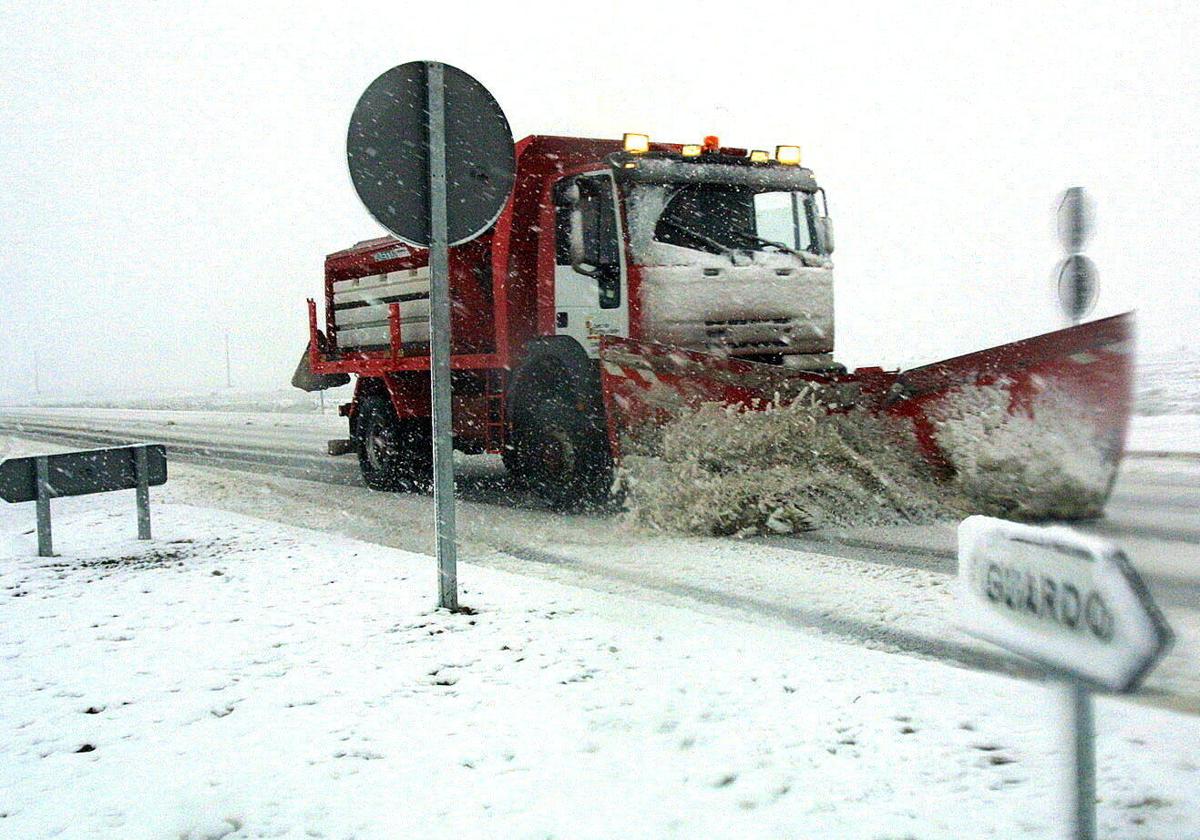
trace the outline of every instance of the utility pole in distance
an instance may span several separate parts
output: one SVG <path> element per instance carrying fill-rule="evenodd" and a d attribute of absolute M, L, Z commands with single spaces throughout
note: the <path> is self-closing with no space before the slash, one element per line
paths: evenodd
<path fill-rule="evenodd" d="M 227 329 L 224 334 L 225 365 L 226 379 L 226 388 L 232 388 L 231 374 L 230 353 L 229 331 Z"/>

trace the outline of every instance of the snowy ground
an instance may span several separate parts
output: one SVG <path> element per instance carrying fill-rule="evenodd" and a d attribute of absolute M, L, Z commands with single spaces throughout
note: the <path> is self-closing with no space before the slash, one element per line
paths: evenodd
<path fill-rule="evenodd" d="M 546 510 L 536 498 L 507 486 L 498 465 L 478 456 L 463 459 L 457 484 L 459 536 L 462 556 L 487 567 L 773 627 L 806 630 L 884 650 L 950 659 L 988 670 L 1007 667 L 994 650 L 956 630 L 948 584 L 955 570 L 953 525 L 839 529 L 805 535 L 748 541 L 647 533 L 617 514 L 563 516 Z M 373 493 L 362 487 L 354 457 L 331 458 L 322 453 L 328 432 L 313 416 L 191 412 L 43 409 L 0 412 L 0 428 L 27 427 L 56 440 L 82 434 L 73 447 L 159 439 L 169 446 L 172 479 L 156 496 L 170 502 L 222 509 L 425 554 L 432 553 L 432 503 L 428 495 Z M 1200 568 L 1196 561 L 1200 535 L 1200 462 L 1187 459 L 1131 458 L 1123 468 L 1106 519 L 1080 527 L 1115 540 L 1130 554 L 1177 632 L 1178 643 L 1134 700 L 1200 715 Z M 0 452 L 18 455 L 53 449 L 55 444 L 0 437 Z"/>
<path fill-rule="evenodd" d="M 1200 455 L 1200 413 L 1192 414 L 1141 416 L 1133 416 L 1126 448 L 1132 452 L 1184 454 L 1189 453 Z"/>
<path fill-rule="evenodd" d="M 0 420 L 6 425 L 27 419 L 32 422 L 63 421 L 78 421 L 85 418 L 100 420 L 110 426 L 122 424 L 130 428 L 153 422 L 153 439 L 170 443 L 176 440 L 187 442 L 189 433 L 204 427 L 210 434 L 213 427 L 219 426 L 227 429 L 229 446 L 257 444 L 261 442 L 321 454 L 325 440 L 347 436 L 346 420 L 338 416 L 332 408 L 326 413 L 230 412 L 214 408 L 202 410 L 147 410 L 130 408 L 85 410 L 66 408 L 0 408 Z M 1133 416 L 1126 447 L 1131 453 L 1156 452 L 1200 453 L 1200 413 L 1171 415 Z"/>
<path fill-rule="evenodd" d="M 1136 405 L 1139 415 L 1159 415 L 1200 414 L 1200 352 L 1193 347 L 1186 351 L 1181 347 L 1176 353 L 1157 356 L 1147 356 L 1139 359 L 1136 371 Z"/>
<path fill-rule="evenodd" d="M 184 505 L 155 504 L 155 542 L 136 542 L 130 493 L 55 502 L 57 558 L 36 558 L 29 505 L 0 507 L 0 693 L 0 835 L 7 837 L 771 837 L 1056 837 L 1060 820 L 1061 751 L 1055 724 L 1058 697 L 1047 687 L 818 639 L 803 632 L 737 622 L 463 564 L 463 599 L 477 614 L 453 615 L 431 610 L 434 581 L 429 558 L 353 540 Z M 1099 813 L 1103 836 L 1180 838 L 1200 835 L 1200 719 L 1107 699 L 1099 701 Z"/>
<path fill-rule="evenodd" d="M 553 517 L 533 506 L 498 502 L 487 469 L 465 484 L 458 512 L 468 558 L 461 571 L 474 617 L 432 613 L 430 558 L 377 544 L 427 551 L 429 498 L 369 492 L 358 486 L 353 458 L 329 459 L 320 450 L 345 424 L 333 415 L 96 411 L 88 422 L 128 429 L 126 439 L 161 439 L 193 463 L 172 462 L 172 482 L 154 491 L 157 543 L 136 543 L 130 493 L 55 502 L 56 545 L 62 558 L 37 559 L 29 505 L 0 507 L 0 812 L 0 838 L 65 837 L 451 836 L 558 837 L 1056 837 L 1059 766 L 1055 694 L 1041 686 L 894 653 L 901 649 L 935 657 L 968 642 L 955 629 L 944 561 L 933 554 L 946 534 L 887 531 L 878 541 L 915 544 L 917 554 L 849 550 L 878 536 L 855 531 L 846 545 L 701 540 L 635 533 L 613 517 Z M 1142 567 L 1180 634 L 1176 650 L 1151 678 L 1156 695 L 1099 703 L 1102 837 L 1200 837 L 1200 720 L 1145 704 L 1197 710 L 1200 684 L 1200 613 L 1195 602 L 1197 465 L 1189 458 L 1132 458 L 1105 523 Z M 1135 417 L 1131 449 L 1200 451 L 1200 418 Z M 252 450 L 280 459 L 251 473 L 194 466 L 209 449 L 215 464 Z M 57 447 L 0 436 L 0 453 L 17 455 Z M 247 511 L 283 523 L 311 523 L 321 534 L 187 505 Z M 329 484 L 286 477 L 311 464 Z M 40 412 L 67 425 L 73 412 Z"/>

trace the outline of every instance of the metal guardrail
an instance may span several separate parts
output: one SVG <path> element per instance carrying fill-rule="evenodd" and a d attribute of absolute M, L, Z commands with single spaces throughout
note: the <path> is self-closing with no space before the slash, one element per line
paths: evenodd
<path fill-rule="evenodd" d="M 165 446 L 158 444 L 139 444 L 127 446 L 14 458 L 0 462 L 0 498 L 11 503 L 36 501 L 39 556 L 53 556 L 50 499 L 131 489 L 136 491 L 139 540 L 151 540 L 151 522 L 149 504 L 149 487 L 165 484 L 168 478 Z"/>

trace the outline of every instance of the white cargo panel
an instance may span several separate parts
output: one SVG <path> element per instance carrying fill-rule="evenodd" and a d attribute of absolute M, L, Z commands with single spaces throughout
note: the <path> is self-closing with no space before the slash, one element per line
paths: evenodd
<path fill-rule="evenodd" d="M 389 310 L 391 302 L 399 303 L 402 343 L 427 343 L 429 339 L 429 267 L 420 267 L 334 282 L 333 289 L 334 323 L 337 333 L 337 343 L 340 348 L 356 348 L 386 346 L 390 344 Z"/>

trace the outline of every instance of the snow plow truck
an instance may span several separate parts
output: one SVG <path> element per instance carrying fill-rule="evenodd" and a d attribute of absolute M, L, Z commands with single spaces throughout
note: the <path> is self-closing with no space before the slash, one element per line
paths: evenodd
<path fill-rule="evenodd" d="M 608 496 L 624 449 L 639 437 L 708 402 L 752 411 L 821 393 L 829 412 L 863 410 L 908 424 L 916 446 L 935 476 L 980 468 L 981 454 L 964 451 L 963 420 L 1004 426 L 1009 438 L 1067 433 L 1067 440 L 1031 449 L 1084 481 L 1088 515 L 1102 511 L 1121 457 L 1130 408 L 1133 316 L 1119 315 L 905 371 L 870 367 L 849 371 L 834 361 L 833 230 L 824 193 L 794 145 L 769 151 L 723 147 L 715 136 L 696 144 L 651 143 L 645 135 L 625 135 L 622 141 L 533 135 L 516 143 L 516 187 L 493 229 L 450 251 L 453 441 L 460 452 L 500 454 L 511 478 L 561 507 Z M 315 300 L 308 300 L 309 343 L 292 383 L 310 392 L 356 380 L 353 399 L 339 410 L 349 421 L 349 439 L 330 446 L 356 451 L 366 485 L 377 490 L 426 487 L 432 468 L 428 251 L 381 237 L 326 256 L 323 324 Z"/>

